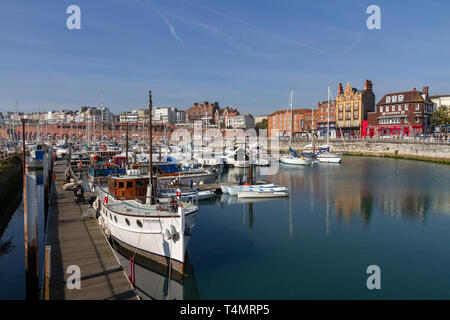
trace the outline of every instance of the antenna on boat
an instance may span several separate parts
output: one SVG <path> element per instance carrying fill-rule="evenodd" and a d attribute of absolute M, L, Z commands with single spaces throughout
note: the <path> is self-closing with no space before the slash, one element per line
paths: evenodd
<path fill-rule="evenodd" d="M 149 159 L 149 173 L 150 193 L 150 204 L 155 204 L 154 201 L 154 191 L 156 186 L 155 185 L 153 177 L 153 171 L 152 150 L 152 144 L 153 140 L 152 133 L 152 95 L 150 89 L 149 91 L 149 138 L 150 142 Z"/>
<path fill-rule="evenodd" d="M 327 148 L 329 148 L 329 139 L 330 123 L 330 87 L 328 87 L 328 106 L 327 104 L 328 111 L 328 115 L 327 119 L 328 117 L 327 128 Z"/>
<path fill-rule="evenodd" d="M 128 156 L 129 144 L 128 140 L 129 136 L 128 137 L 129 129 L 128 119 L 126 119 L 126 167 L 125 165 L 127 171 L 128 169 Z"/>
<path fill-rule="evenodd" d="M 294 126 L 293 124 L 294 122 L 293 115 L 293 97 L 294 91 L 292 87 L 290 90 L 290 100 L 289 104 L 291 111 L 291 125 L 290 142 L 290 147 L 292 143 L 293 130 Z"/>

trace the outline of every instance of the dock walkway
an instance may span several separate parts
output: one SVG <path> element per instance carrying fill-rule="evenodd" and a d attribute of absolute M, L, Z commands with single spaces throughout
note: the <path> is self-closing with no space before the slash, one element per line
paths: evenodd
<path fill-rule="evenodd" d="M 56 161 L 54 168 L 54 180 L 52 184 L 51 202 L 49 206 L 47 244 L 51 246 L 51 264 L 50 299 L 55 300 L 107 300 L 111 299 L 134 300 L 138 299 L 128 280 L 124 271 L 117 260 L 109 244 L 99 226 L 95 218 L 87 219 L 82 219 L 82 215 L 85 215 L 89 207 L 89 203 L 75 203 L 73 196 L 73 192 L 64 190 L 62 184 L 66 167 L 66 161 Z M 76 265 L 81 269 L 81 289 L 68 289 L 66 284 L 67 280 L 72 274 L 66 272 L 70 265 Z"/>

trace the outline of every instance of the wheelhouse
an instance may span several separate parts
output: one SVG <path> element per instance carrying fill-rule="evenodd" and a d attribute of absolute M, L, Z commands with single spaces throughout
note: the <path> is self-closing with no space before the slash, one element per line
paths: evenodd
<path fill-rule="evenodd" d="M 145 202 L 149 181 L 148 177 L 136 176 L 124 175 L 126 176 L 110 176 L 108 179 L 108 185 L 109 193 L 119 200 L 137 200 L 144 204 Z"/>

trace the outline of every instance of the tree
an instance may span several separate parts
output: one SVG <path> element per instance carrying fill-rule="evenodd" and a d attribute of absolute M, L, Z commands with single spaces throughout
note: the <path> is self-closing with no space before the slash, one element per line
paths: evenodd
<path fill-rule="evenodd" d="M 431 121 L 432 125 L 435 126 L 441 126 L 441 133 L 443 128 L 447 128 L 450 124 L 450 106 L 444 105 L 440 105 L 437 109 L 433 114 Z"/>
<path fill-rule="evenodd" d="M 265 118 L 260 122 L 259 121 L 256 125 L 256 127 L 259 131 L 259 129 L 267 129 L 268 127 L 268 120 L 269 119 Z"/>

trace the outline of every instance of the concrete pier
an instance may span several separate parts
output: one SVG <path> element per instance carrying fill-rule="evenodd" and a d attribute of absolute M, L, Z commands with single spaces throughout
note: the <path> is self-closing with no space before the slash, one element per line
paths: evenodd
<path fill-rule="evenodd" d="M 53 182 L 51 186 L 51 196 L 48 217 L 48 224 L 47 245 L 51 245 L 51 261 L 50 300 L 103 300 L 107 299 L 134 300 L 138 299 L 136 294 L 126 276 L 125 272 L 119 263 L 112 249 L 100 228 L 95 217 L 89 217 L 87 213 L 89 207 L 88 203 L 76 203 L 72 191 L 67 191 L 62 188 L 66 166 L 66 161 L 55 161 Z M 81 272 L 80 281 L 80 289 L 69 289 L 66 282 L 74 274 L 67 271 L 70 266 L 78 266 Z"/>

